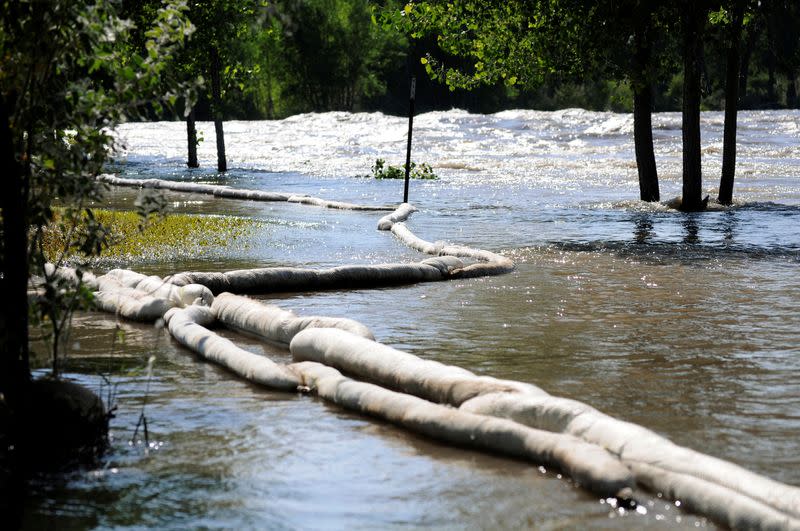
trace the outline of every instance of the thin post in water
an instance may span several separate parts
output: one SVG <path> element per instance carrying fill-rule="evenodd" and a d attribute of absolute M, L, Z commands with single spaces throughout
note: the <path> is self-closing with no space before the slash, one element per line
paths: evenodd
<path fill-rule="evenodd" d="M 410 96 L 409 109 L 409 120 L 408 129 L 407 148 L 405 170 L 405 177 L 403 202 L 408 203 L 408 196 L 410 175 L 411 159 L 411 149 L 412 143 L 413 123 L 416 81 L 416 77 L 412 75 L 411 80 Z"/>

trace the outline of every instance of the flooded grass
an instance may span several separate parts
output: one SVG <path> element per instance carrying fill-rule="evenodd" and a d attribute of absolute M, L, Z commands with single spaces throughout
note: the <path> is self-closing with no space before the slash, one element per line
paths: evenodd
<path fill-rule="evenodd" d="M 175 259 L 198 258 L 207 256 L 223 248 L 227 250 L 245 250 L 253 244 L 253 240 L 259 231 L 271 225 L 266 221 L 233 216 L 186 214 L 152 215 L 145 219 L 134 211 L 121 211 L 101 209 L 93 209 L 94 218 L 106 228 L 108 245 L 102 252 L 101 256 L 93 261 L 94 266 L 120 263 L 161 262 Z M 47 257 L 51 260 L 57 258 L 65 246 L 70 228 L 59 225 L 60 215 L 57 211 L 56 218 L 46 234 L 44 243 Z M 67 257 L 67 261 L 72 261 L 80 257 L 74 248 Z"/>

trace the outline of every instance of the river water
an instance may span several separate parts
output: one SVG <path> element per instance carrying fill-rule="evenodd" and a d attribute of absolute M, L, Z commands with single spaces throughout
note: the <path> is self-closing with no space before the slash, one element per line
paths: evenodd
<path fill-rule="evenodd" d="M 555 112 L 513 111 L 481 116 L 455 110 L 415 117 L 414 160 L 432 164 L 440 180 L 411 182 L 410 201 L 420 209 L 407 223 L 419 237 L 485 248 L 514 258 L 518 269 L 506 276 L 394 288 L 262 296 L 300 314 L 346 316 L 368 324 L 380 341 L 423 357 L 462 366 L 478 373 L 526 381 L 664 434 L 675 442 L 736 463 L 783 482 L 800 485 L 800 171 L 800 111 L 740 113 L 735 206 L 687 215 L 639 201 L 630 115 L 569 110 Z M 76 317 L 69 363 L 71 376 L 96 388 L 110 389 L 118 406 L 112 450 L 98 468 L 39 478 L 32 484 L 23 519 L 26 528 L 416 528 L 692 528 L 712 525 L 653 495 L 643 495 L 638 511 L 616 509 L 549 471 L 528 463 L 447 447 L 383 423 L 353 415 L 311 397 L 263 391 L 195 358 L 156 327 L 116 322 L 112 315 L 83 314 Z M 184 170 L 185 129 L 182 123 L 132 124 L 118 128 L 125 147 L 117 169 L 123 176 L 224 183 L 236 187 L 309 194 L 333 200 L 388 204 L 402 200 L 402 182 L 366 178 L 376 157 L 398 165 L 404 161 L 406 120 L 379 114 L 307 114 L 273 122 L 226 122 L 229 171 L 223 178 L 215 173 L 213 126 L 201 123 L 200 170 Z M 98 263 L 98 269 L 121 266 L 160 275 L 183 270 L 220 270 L 281 264 L 316 267 L 420 259 L 388 234 L 375 231 L 376 213 L 335 211 L 284 203 L 257 203 L 166 193 L 172 211 L 252 217 L 263 222 L 254 234 L 225 246 L 174 249 L 166 258 Z M 667 113 L 653 117 L 662 199 L 680 195 L 680 115 Z M 704 187 L 715 198 L 721 159 L 722 113 L 702 114 Z M 287 353 L 229 333 L 249 349 L 289 362 Z M 136 192 L 114 189 L 108 196 L 109 207 L 131 208 Z M 149 425 L 149 446 L 132 433 L 143 407 Z M 151 378 L 145 367 L 155 357 Z"/>

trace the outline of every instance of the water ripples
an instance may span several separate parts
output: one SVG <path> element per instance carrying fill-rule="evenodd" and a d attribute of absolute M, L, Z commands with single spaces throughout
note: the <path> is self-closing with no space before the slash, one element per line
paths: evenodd
<path fill-rule="evenodd" d="M 750 111 L 740 113 L 738 170 L 734 206 L 696 214 L 676 213 L 662 204 L 639 203 L 629 115 L 569 109 L 556 112 L 514 110 L 483 116 L 456 110 L 418 115 L 413 159 L 432 164 L 441 180 L 411 183 L 411 202 L 422 210 L 407 222 L 419 237 L 485 248 L 513 257 L 518 269 L 506 276 L 380 289 L 287 294 L 264 299 L 305 315 L 347 316 L 368 325 L 380 341 L 424 357 L 486 374 L 531 382 L 552 393 L 585 401 L 604 411 L 663 433 L 674 441 L 730 460 L 782 481 L 800 485 L 796 443 L 800 429 L 800 275 L 800 157 L 800 111 Z M 159 448 L 146 456 L 140 448 L 118 443 L 107 464 L 119 472 L 92 479 L 80 474 L 33 500 L 40 515 L 83 526 L 216 527 L 560 527 L 693 527 L 707 524 L 654 497 L 642 499 L 648 513 L 623 515 L 552 474 L 517 462 L 444 447 L 381 423 L 352 416 L 311 398 L 263 392 L 193 358 L 154 328 L 121 323 L 127 342 L 107 356 L 116 321 L 93 316 L 78 319 L 73 367 L 87 372 L 115 371 L 121 407 L 116 429 L 122 441 L 138 418 L 144 386 L 142 369 L 151 353 L 158 355 L 148 413 Z M 378 157 L 399 165 L 405 158 L 405 119 L 379 114 L 304 114 L 275 122 L 226 122 L 230 173 L 216 174 L 212 124 L 201 123 L 200 170 L 182 170 L 185 132 L 182 123 L 128 124 L 117 129 L 127 146 L 120 168 L 128 176 L 154 177 L 314 195 L 341 201 L 395 203 L 402 197 L 402 183 L 361 178 Z M 250 216 L 271 221 L 270 230 L 253 249 L 237 257 L 216 256 L 178 264 L 148 264 L 144 273 L 167 274 L 177 267 L 216 270 L 272 265 L 325 266 L 420 259 L 388 234 L 377 232 L 373 214 L 337 212 L 294 205 L 231 201 L 167 193 L 176 211 Z M 655 148 L 664 199 L 681 194 L 680 113 L 654 114 Z M 706 191 L 714 197 L 719 171 L 723 113 L 702 113 Z M 250 350 L 287 362 L 288 355 L 239 338 Z M 135 194 L 116 190 L 109 199 L 116 208 L 130 208 Z"/>

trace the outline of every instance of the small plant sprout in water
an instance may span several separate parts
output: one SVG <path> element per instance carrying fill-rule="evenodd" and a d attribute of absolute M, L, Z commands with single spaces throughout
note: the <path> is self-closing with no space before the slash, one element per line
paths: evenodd
<path fill-rule="evenodd" d="M 371 169 L 374 179 L 405 179 L 405 167 L 395 165 L 387 164 L 385 160 L 378 158 Z M 413 179 L 434 180 L 439 178 L 428 163 L 422 163 L 418 165 L 414 162 L 410 162 L 410 172 L 409 176 Z"/>
<path fill-rule="evenodd" d="M 130 442 L 131 446 L 135 445 L 137 441 L 136 439 L 140 427 L 142 426 L 145 440 L 145 453 L 147 453 L 150 446 L 147 421 L 145 411 L 149 394 L 150 384 L 153 373 L 153 366 L 156 360 L 156 356 L 150 356 L 147 363 L 146 370 L 146 377 L 147 375 L 145 393 L 143 399 L 141 412 L 136 426 Z"/>

